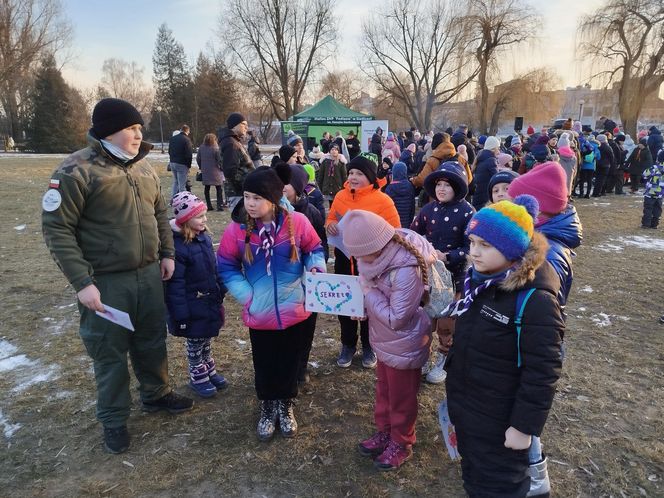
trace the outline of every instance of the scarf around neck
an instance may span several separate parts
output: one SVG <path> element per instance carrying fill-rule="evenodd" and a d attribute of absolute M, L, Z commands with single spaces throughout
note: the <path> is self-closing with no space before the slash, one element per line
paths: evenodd
<path fill-rule="evenodd" d="M 457 301 L 451 303 L 441 314 L 444 317 L 451 317 L 460 316 L 468 310 L 477 296 L 482 292 L 491 287 L 498 285 L 507 279 L 516 268 L 510 268 L 499 274 L 488 278 L 472 289 L 471 283 L 473 280 L 473 268 L 470 266 L 464 280 L 464 290 L 463 297 Z"/>
<path fill-rule="evenodd" d="M 271 273 L 271 259 L 273 252 L 277 229 L 277 225 L 274 220 L 266 224 L 262 224 L 259 229 L 260 244 L 256 250 L 257 256 L 261 249 L 265 252 L 266 269 L 268 277 Z"/>

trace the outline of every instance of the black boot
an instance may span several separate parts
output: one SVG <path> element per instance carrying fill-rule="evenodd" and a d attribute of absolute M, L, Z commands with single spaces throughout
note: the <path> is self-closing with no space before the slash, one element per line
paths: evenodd
<path fill-rule="evenodd" d="M 297 423 L 294 416 L 293 407 L 293 399 L 283 399 L 278 401 L 278 413 L 280 429 L 283 437 L 290 438 L 295 436 L 297 432 Z"/>
<path fill-rule="evenodd" d="M 278 415 L 276 406 L 277 402 L 276 400 L 260 400 L 260 415 L 257 427 L 257 435 L 260 441 L 269 441 L 274 435 L 277 418 Z"/>
<path fill-rule="evenodd" d="M 176 414 L 193 409 L 192 408 L 194 403 L 192 399 L 178 394 L 172 391 L 170 393 L 157 400 L 148 402 L 144 401 L 142 405 L 142 410 L 146 412 L 156 412 L 161 410 L 165 410 L 172 414 Z"/>
<path fill-rule="evenodd" d="M 130 437 L 126 425 L 114 428 L 110 428 L 104 427 L 103 435 L 104 439 L 104 447 L 107 452 L 114 454 L 119 454 L 127 451 L 130 445 Z"/>

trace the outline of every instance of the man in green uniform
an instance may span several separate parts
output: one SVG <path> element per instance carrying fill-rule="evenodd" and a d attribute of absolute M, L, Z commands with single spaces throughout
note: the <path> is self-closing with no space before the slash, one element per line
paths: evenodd
<path fill-rule="evenodd" d="M 127 352 L 138 380 L 143 411 L 165 410 L 176 413 L 191 409 L 194 401 L 174 393 L 168 382 L 165 316 L 162 281 L 171 278 L 174 268 L 174 245 L 167 215 L 167 206 L 161 194 L 159 178 L 144 158 L 153 146 L 142 141 L 142 116 L 132 105 L 122 100 L 109 98 L 99 101 L 93 110 L 93 125 L 88 134 L 89 146 L 72 154 L 54 172 L 42 201 L 42 222 L 45 241 L 55 261 L 78 294 L 80 316 L 80 334 L 88 353 L 93 360 L 97 387 L 97 418 L 104 426 L 104 446 L 110 453 L 121 453 L 129 448 L 129 435 L 126 424 L 131 404 Z M 135 330 L 131 331 L 99 316 L 112 314 L 104 305 L 128 313 Z"/>

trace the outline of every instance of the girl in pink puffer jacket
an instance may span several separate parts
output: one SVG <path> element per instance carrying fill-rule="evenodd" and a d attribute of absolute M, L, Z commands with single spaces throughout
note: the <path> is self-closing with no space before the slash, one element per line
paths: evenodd
<path fill-rule="evenodd" d="M 379 470 L 395 470 L 412 457 L 412 446 L 415 441 L 415 426 L 418 405 L 417 400 L 422 367 L 428 359 L 431 341 L 431 321 L 421 305 L 427 298 L 427 266 L 436 259 L 435 250 L 425 238 L 409 230 L 395 229 L 382 218 L 368 211 L 352 210 L 345 215 L 343 240 L 349 254 L 357 258 L 361 284 L 365 298 L 365 308 L 369 323 L 369 340 L 378 360 L 374 417 L 378 431 L 371 437 L 361 442 L 358 448 L 361 454 L 375 457 L 374 464 Z"/>

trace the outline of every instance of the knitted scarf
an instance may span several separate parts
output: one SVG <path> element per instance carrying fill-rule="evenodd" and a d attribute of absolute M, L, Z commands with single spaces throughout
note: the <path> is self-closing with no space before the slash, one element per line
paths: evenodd
<path fill-rule="evenodd" d="M 466 275 L 464 282 L 464 293 L 462 298 L 457 301 L 451 303 L 442 313 L 442 317 L 451 317 L 460 316 L 468 310 L 472 304 L 476 296 L 488 288 L 494 286 L 498 285 L 508 278 L 515 269 L 514 267 L 507 269 L 506 271 L 484 281 L 473 289 L 471 289 L 471 282 L 474 268 L 470 267 Z"/>

